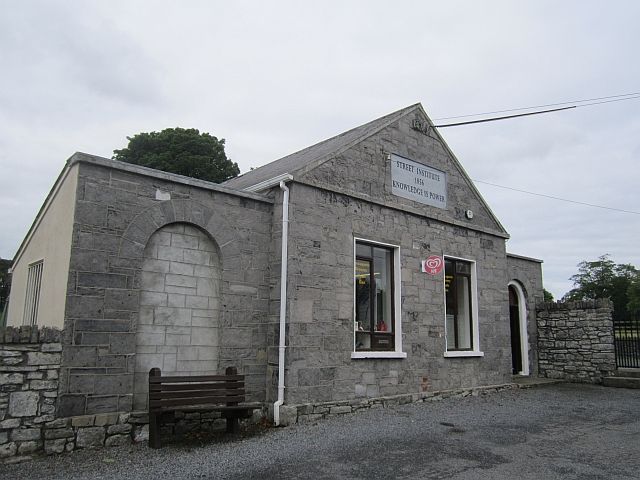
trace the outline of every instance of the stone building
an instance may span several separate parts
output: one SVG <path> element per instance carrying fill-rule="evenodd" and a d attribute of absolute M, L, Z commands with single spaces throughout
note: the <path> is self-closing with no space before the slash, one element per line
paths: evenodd
<path fill-rule="evenodd" d="M 304 405 L 328 405 L 400 395 L 420 395 L 435 391 L 509 383 L 513 373 L 532 375 L 537 373 L 535 303 L 542 300 L 541 261 L 506 253 L 507 234 L 419 103 L 358 127 L 218 185 L 76 152 L 68 161 L 15 256 L 7 325 L 39 325 L 61 328 L 63 345 L 57 405 L 58 417 L 145 409 L 147 373 L 151 367 L 184 374 L 215 373 L 232 364 L 247 376 L 249 399 L 265 402 L 278 422 L 281 409 Z"/>

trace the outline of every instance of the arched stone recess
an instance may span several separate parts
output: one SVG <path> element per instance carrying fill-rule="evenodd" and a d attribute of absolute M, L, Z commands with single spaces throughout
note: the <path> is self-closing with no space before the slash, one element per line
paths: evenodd
<path fill-rule="evenodd" d="M 172 200 L 160 202 L 138 214 L 124 232 L 120 245 L 118 254 L 120 259 L 141 259 L 146 245 L 152 234 L 158 229 L 172 223 L 181 222 L 194 224 L 202 229 L 215 239 L 224 257 L 239 254 L 239 245 L 237 228 L 228 222 L 227 218 L 221 213 L 220 209 L 213 209 L 192 200 L 185 199 L 183 200 Z"/>
<path fill-rule="evenodd" d="M 144 250 L 140 282 L 140 303 L 136 334 L 135 370 L 133 407 L 136 411 L 147 407 L 147 395 L 148 373 L 151 368 L 158 367 L 166 374 L 189 375 L 218 374 L 220 338 L 220 315 L 222 264 L 218 246 L 201 228 L 185 222 L 177 222 L 162 227 L 152 234 Z"/>
<path fill-rule="evenodd" d="M 522 364 L 522 369 L 519 373 L 526 376 L 530 375 L 530 350 L 528 330 L 528 315 L 526 290 L 520 281 L 514 279 L 508 282 L 508 288 L 513 288 L 516 294 L 518 302 L 518 317 L 520 337 L 520 348 Z"/>
<path fill-rule="evenodd" d="M 149 369 L 157 366 L 168 372 L 191 374 L 218 373 L 219 326 L 221 314 L 222 278 L 224 259 L 240 256 L 240 242 L 237 230 L 220 211 L 191 200 L 172 200 L 157 203 L 136 216 L 123 234 L 116 265 L 133 267 L 138 271 L 132 290 L 139 292 L 140 309 L 131 324 L 132 332 L 136 334 L 136 345 L 129 362 L 135 371 L 133 410 L 146 408 Z M 160 256 L 171 256 L 171 250 L 162 247 L 172 247 L 172 241 L 183 251 L 173 250 L 174 260 Z"/>

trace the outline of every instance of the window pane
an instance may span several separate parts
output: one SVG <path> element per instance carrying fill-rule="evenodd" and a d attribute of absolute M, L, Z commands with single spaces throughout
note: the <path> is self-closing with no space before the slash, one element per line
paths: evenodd
<path fill-rule="evenodd" d="M 38 312 L 43 266 L 43 260 L 28 266 L 27 285 L 25 296 L 25 304 L 23 314 L 23 325 L 37 325 Z"/>
<path fill-rule="evenodd" d="M 456 272 L 458 273 L 470 275 L 470 264 L 466 262 L 457 261 L 456 264 Z"/>
<path fill-rule="evenodd" d="M 446 318 L 445 322 L 447 346 L 447 350 L 473 350 L 473 321 L 471 307 L 471 277 L 472 271 L 470 262 L 449 259 L 445 259 L 445 312 Z"/>
<path fill-rule="evenodd" d="M 374 325 L 375 331 L 382 332 L 393 332 L 392 311 L 392 281 L 391 252 L 386 249 L 373 247 L 374 258 L 375 296 L 376 294 L 374 309 L 375 307 Z"/>
<path fill-rule="evenodd" d="M 471 349 L 471 322 L 470 299 L 470 285 L 468 277 L 460 276 L 456 278 L 457 304 L 456 326 L 457 334 L 457 349 Z"/>
<path fill-rule="evenodd" d="M 356 271 L 355 275 L 356 287 L 356 331 L 370 331 L 371 327 L 370 312 L 370 291 L 371 287 L 370 280 L 370 261 L 360 259 L 356 259 Z"/>
<path fill-rule="evenodd" d="M 445 291 L 447 295 L 448 300 L 451 288 L 451 283 L 453 279 L 454 275 L 454 265 L 452 260 L 445 259 Z M 450 302 L 447 300 L 447 305 Z"/>
<path fill-rule="evenodd" d="M 455 334 L 455 315 L 447 313 L 446 316 L 446 332 L 447 350 L 454 350 L 456 345 Z"/>
<path fill-rule="evenodd" d="M 359 243 L 356 243 L 356 256 L 358 256 L 370 258 L 372 257 L 372 248 L 371 246 Z"/>
<path fill-rule="evenodd" d="M 355 248 L 356 252 L 355 265 L 355 300 L 354 337 L 355 351 L 393 351 L 396 346 L 395 332 L 396 328 L 395 317 L 394 278 L 394 249 L 376 245 L 357 242 Z"/>

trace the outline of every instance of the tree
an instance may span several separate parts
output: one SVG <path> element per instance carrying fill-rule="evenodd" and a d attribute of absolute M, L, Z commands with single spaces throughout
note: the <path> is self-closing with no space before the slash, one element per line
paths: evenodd
<path fill-rule="evenodd" d="M 8 272 L 12 264 L 12 260 L 4 259 L 0 258 L 0 326 L 4 325 L 6 309 L 8 302 L 9 293 L 11 281 L 11 274 Z"/>
<path fill-rule="evenodd" d="M 627 308 L 630 313 L 635 314 L 640 314 L 640 275 L 637 275 L 630 283 L 627 291 L 628 301 Z"/>
<path fill-rule="evenodd" d="M 601 255 L 596 261 L 589 262 L 585 261 L 578 263 L 578 273 L 569 278 L 574 282 L 574 288 L 562 298 L 566 301 L 575 301 L 602 298 L 610 298 L 614 307 L 614 315 L 623 315 L 631 308 L 629 293 L 633 291 L 633 285 L 638 283 L 640 278 L 640 271 L 630 264 L 616 264 L 611 260 L 609 254 Z"/>
<path fill-rule="evenodd" d="M 160 132 L 142 133 L 127 138 L 129 142 L 126 148 L 114 151 L 113 159 L 133 164 L 200 179 L 216 183 L 220 183 L 238 175 L 240 171 L 238 165 L 227 158 L 224 149 L 225 140 L 216 138 L 208 133 L 201 133 L 196 129 L 168 128 Z"/>
<path fill-rule="evenodd" d="M 543 288 L 543 296 L 544 302 L 552 302 L 554 301 L 554 297 L 552 293 Z"/>

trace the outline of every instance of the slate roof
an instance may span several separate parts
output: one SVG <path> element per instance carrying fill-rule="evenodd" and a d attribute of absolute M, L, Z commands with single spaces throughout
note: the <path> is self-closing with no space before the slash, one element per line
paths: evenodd
<path fill-rule="evenodd" d="M 222 186 L 241 190 L 286 173 L 294 175 L 325 160 L 358 143 L 362 140 L 372 135 L 414 110 L 422 108 L 422 104 L 418 103 L 379 118 L 299 151 L 269 163 L 223 183 Z"/>

